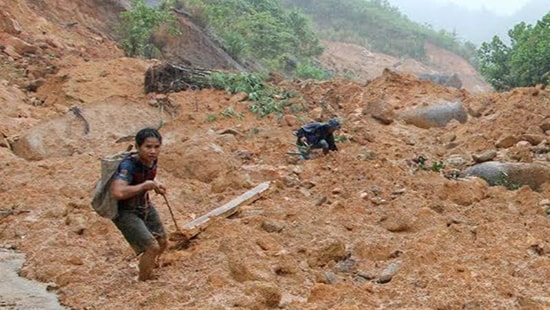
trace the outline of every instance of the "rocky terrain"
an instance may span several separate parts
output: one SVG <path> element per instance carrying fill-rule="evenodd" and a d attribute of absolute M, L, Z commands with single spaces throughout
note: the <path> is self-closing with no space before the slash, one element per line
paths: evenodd
<path fill-rule="evenodd" d="M 549 309 L 550 246 L 548 165 L 550 118 L 550 92 L 541 86 L 495 94 L 461 58 L 427 44 L 431 66 L 377 54 L 358 47 L 336 42 L 323 42 L 327 50 L 320 60 L 336 72 L 353 72 L 354 80 L 339 78 L 329 81 L 273 81 L 279 86 L 299 94 L 292 99 L 304 109 L 260 118 L 248 110 L 250 103 L 243 94 L 229 95 L 222 91 L 207 89 L 166 94 L 144 94 L 144 72 L 160 61 L 126 58 L 116 43 L 114 29 L 123 6 L 117 1 L 100 0 L 88 1 L 0 0 L 0 194 L 0 248 L 26 254 L 20 276 L 48 284 L 48 291 L 56 293 L 62 306 L 72 309 L 375 309 Z M 164 140 L 158 176 L 169 188 L 168 197 L 180 226 L 220 206 L 266 180 L 270 188 L 257 199 L 242 206 L 236 215 L 215 220 L 191 241 L 188 248 L 171 247 L 163 256 L 154 281 L 136 282 L 137 258 L 113 224 L 92 211 L 90 204 L 93 187 L 100 174 L 100 157 L 126 149 L 131 142 L 119 142 L 142 127 L 160 125 Z M 338 151 L 303 162 L 285 152 L 293 150 L 293 131 L 306 121 L 340 117 L 343 127 L 338 133 Z M 230 69 L 236 66 L 206 39 L 200 39 L 201 30 L 182 17 L 181 26 L 190 28 L 181 39 L 166 45 L 166 56 L 200 67 Z M 459 74 L 464 86 L 460 90 L 416 78 L 421 73 Z M 169 232 L 176 230 L 162 197 L 153 197 Z M 0 307 L 31 308 L 38 306 L 10 301 L 10 292 L 0 292 Z M 474 170 L 482 162 L 490 165 Z"/>

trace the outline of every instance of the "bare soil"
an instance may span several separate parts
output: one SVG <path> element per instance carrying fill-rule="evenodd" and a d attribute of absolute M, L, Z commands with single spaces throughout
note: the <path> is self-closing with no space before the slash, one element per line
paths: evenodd
<path fill-rule="evenodd" d="M 157 61 L 125 58 L 109 33 L 116 18 L 104 12 L 117 12 L 116 1 L 30 1 L 0 0 L 0 71 L 2 75 L 0 89 L 0 247 L 20 250 L 26 257 L 20 276 L 52 285 L 62 305 L 72 309 L 266 309 L 366 309 L 370 308 L 443 309 L 549 309 L 550 233 L 546 211 L 550 189 L 545 183 L 538 192 L 524 185 L 511 190 L 501 186 L 490 187 L 480 178 L 452 179 L 445 177 L 455 162 L 460 170 L 474 163 L 471 155 L 490 150 L 497 151 L 496 161 L 547 163 L 550 92 L 542 87 L 516 89 L 505 93 L 494 93 L 463 59 L 431 46 L 426 47 L 433 66 L 376 54 L 349 44 L 326 42 L 327 52 L 320 60 L 342 71 L 353 71 L 358 80 L 338 79 L 329 82 L 307 81 L 280 81 L 278 85 L 300 93 L 295 99 L 305 109 L 261 118 L 248 111 L 249 102 L 240 94 L 232 96 L 216 90 L 187 91 L 161 96 L 143 93 L 144 72 Z M 227 202 L 263 181 L 271 181 L 270 188 L 261 198 L 241 207 L 239 214 L 213 221 L 185 250 L 169 248 L 155 272 L 156 280 L 137 283 L 137 258 L 113 224 L 93 212 L 90 205 L 92 189 L 100 173 L 100 157 L 125 149 L 130 142 L 115 142 L 146 126 L 157 126 L 162 120 L 164 140 L 158 176 L 169 187 L 168 198 L 181 225 Z M 343 120 L 337 152 L 303 161 L 285 153 L 293 148 L 292 130 L 306 122 L 335 116 Z M 461 102 L 468 111 L 467 123 L 451 122 L 444 127 L 422 129 L 405 123 L 397 117 L 402 111 L 444 102 Z M 416 79 L 415 75 L 422 72 L 460 73 L 465 87 L 459 90 Z M 160 196 L 154 199 L 169 232 L 176 231 L 167 208 Z M 86 134 L 84 122 L 68 109 L 78 105 L 90 128 Z M 244 117 L 225 117 L 221 113 L 229 107 Z M 373 117 L 372 106 L 385 114 L 385 123 Z M 201 59 L 223 59 L 205 52 Z M 420 155 L 428 159 L 424 165 L 417 164 Z M 157 103 L 168 100 L 169 105 L 161 109 Z M 445 162 L 445 170 L 430 169 Z M 187 49 L 202 49 L 198 44 Z"/>

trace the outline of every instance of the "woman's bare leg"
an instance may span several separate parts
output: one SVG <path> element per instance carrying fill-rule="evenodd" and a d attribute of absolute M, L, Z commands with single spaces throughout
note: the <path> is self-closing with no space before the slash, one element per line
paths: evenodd
<path fill-rule="evenodd" d="M 156 239 L 159 245 L 159 252 L 156 258 L 156 266 L 159 267 L 160 267 L 160 262 L 159 262 L 161 254 L 164 252 L 168 245 L 167 238 L 166 236 L 162 237 L 156 237 Z"/>
<path fill-rule="evenodd" d="M 152 271 L 155 266 L 157 256 L 161 253 L 161 249 L 158 242 L 154 242 L 149 246 L 140 259 L 139 264 L 139 275 L 138 279 L 141 281 L 145 281 L 151 279 Z"/>

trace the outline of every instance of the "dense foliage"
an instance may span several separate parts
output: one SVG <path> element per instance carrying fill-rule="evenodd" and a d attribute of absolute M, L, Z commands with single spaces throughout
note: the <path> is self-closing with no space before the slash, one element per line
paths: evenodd
<path fill-rule="evenodd" d="M 506 45 L 498 36 L 493 37 L 492 41 L 483 43 L 479 50 L 480 72 L 496 90 L 507 90 L 514 87 L 519 87 L 532 86 L 540 83 L 545 84 L 549 84 L 550 64 L 550 12 L 534 25 L 529 25 L 523 22 L 518 24 L 508 32 L 510 39 L 510 46 Z"/>
<path fill-rule="evenodd" d="M 301 78 L 327 79 L 331 75 L 322 67 L 313 60 L 323 52 L 318 38 L 354 43 L 364 46 L 372 50 L 400 57 L 405 56 L 421 60 L 424 56 L 424 44 L 429 42 L 459 54 L 475 65 L 476 61 L 476 47 L 470 43 L 461 43 L 457 38 L 456 34 L 443 31 L 435 31 L 428 26 L 412 22 L 395 7 L 391 6 L 387 0 L 188 0 L 163 0 L 160 7 L 150 7 L 145 4 L 145 0 L 131 0 L 131 9 L 121 15 L 123 21 L 120 28 L 123 48 L 128 56 L 158 57 L 160 53 L 152 42 L 152 34 L 163 26 L 168 24 L 173 32 L 176 20 L 171 11 L 172 7 L 183 8 L 216 39 L 222 48 L 231 56 L 238 61 L 261 72 L 276 71 Z"/>
<path fill-rule="evenodd" d="M 418 24 L 410 20 L 395 7 L 391 6 L 387 0 L 281 0 L 285 6 L 298 8 L 310 16 L 315 23 L 319 36 L 325 39 L 343 41 L 362 45 L 372 50 L 396 56 L 407 56 L 422 60 L 424 53 L 424 42 L 430 42 L 438 46 L 449 50 L 463 57 L 475 65 L 476 61 L 476 46 L 470 42 L 462 43 L 455 34 L 444 31 L 435 31 L 430 26 Z"/>
<path fill-rule="evenodd" d="M 164 25 L 168 25 L 170 33 L 177 34 L 178 32 L 175 26 L 176 20 L 175 16 L 171 13 L 172 4 L 173 0 L 165 0 L 160 7 L 150 7 L 146 5 L 145 0 L 132 0 L 130 10 L 121 13 L 122 22 L 118 29 L 121 35 L 121 45 L 127 56 L 133 57 L 138 56 L 149 58 L 157 57 L 159 52 L 155 45 L 151 43 L 153 33 Z"/>
<path fill-rule="evenodd" d="M 290 10 L 283 8 L 278 0 L 190 0 L 180 3 L 205 25 L 211 28 L 215 34 L 221 38 L 221 45 L 231 56 L 242 62 L 252 62 L 271 70 L 294 72 L 298 63 L 321 54 L 322 50 L 317 37 L 313 31 L 309 19 L 297 10 Z"/>

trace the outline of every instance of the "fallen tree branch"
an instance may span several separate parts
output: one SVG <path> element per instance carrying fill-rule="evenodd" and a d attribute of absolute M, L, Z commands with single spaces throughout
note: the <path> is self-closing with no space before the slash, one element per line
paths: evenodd
<path fill-rule="evenodd" d="M 144 85 L 146 94 L 151 92 L 160 93 L 177 92 L 190 89 L 193 90 L 213 87 L 210 81 L 210 75 L 219 71 L 209 70 L 195 67 L 179 66 L 165 63 L 153 66 L 148 69 L 145 74 L 145 80 Z"/>

